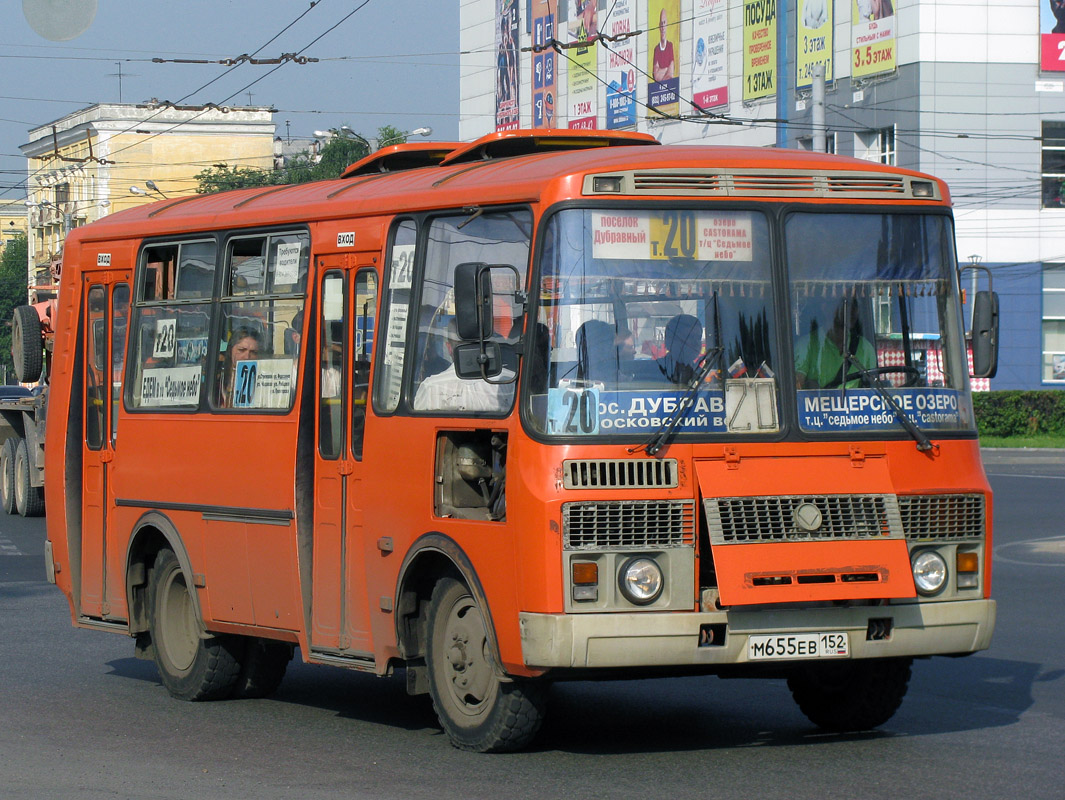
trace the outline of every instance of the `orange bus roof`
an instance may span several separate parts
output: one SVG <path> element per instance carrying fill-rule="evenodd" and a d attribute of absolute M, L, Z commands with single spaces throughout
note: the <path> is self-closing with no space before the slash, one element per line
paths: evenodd
<path fill-rule="evenodd" d="M 549 147 L 544 152 L 455 163 L 384 172 L 361 169 L 397 151 L 388 148 L 349 167 L 346 178 L 304 184 L 263 187 L 165 200 L 119 212 L 71 233 L 83 241 L 89 241 L 244 226 L 285 224 L 372 214 L 513 202 L 538 202 L 546 192 L 568 191 L 579 196 L 584 175 L 628 171 L 700 170 L 712 176 L 746 169 L 766 176 L 822 173 L 909 176 L 930 181 L 937 179 L 915 171 L 844 157 L 772 148 L 689 145 L 661 146 L 628 146 L 619 141 L 613 145 L 560 150 Z M 464 148 L 451 151 L 451 157 L 483 148 L 486 139 L 501 141 L 496 133 Z M 950 204 L 945 185 L 939 182 L 943 199 L 934 205 Z M 410 147 L 406 152 L 432 148 L 432 143 Z M 897 201 L 898 197 L 884 196 L 884 201 Z M 542 132 L 525 132 L 532 139 Z M 454 146 L 446 142 L 441 149 Z"/>

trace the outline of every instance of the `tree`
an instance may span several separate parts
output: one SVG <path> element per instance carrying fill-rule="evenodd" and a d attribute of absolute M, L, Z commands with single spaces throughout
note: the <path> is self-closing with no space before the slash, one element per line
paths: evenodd
<path fill-rule="evenodd" d="M 324 145 L 316 162 L 308 152 L 301 153 L 291 159 L 283 168 L 266 170 L 220 164 L 202 171 L 196 175 L 198 193 L 205 194 L 236 189 L 301 183 L 338 178 L 348 166 L 364 157 L 371 151 L 367 140 L 336 135 L 329 139 Z M 392 126 L 386 125 L 378 129 L 376 140 L 389 146 L 406 142 L 406 133 Z"/>
<path fill-rule="evenodd" d="M 14 380 L 13 364 L 11 353 L 11 338 L 12 334 L 11 321 L 14 307 L 28 303 L 27 288 L 28 242 L 26 234 L 20 234 L 8 241 L 0 259 L 0 364 L 9 380 Z"/>
<path fill-rule="evenodd" d="M 242 188 L 249 188 L 269 186 L 284 182 L 279 180 L 277 171 L 256 169 L 247 167 L 231 167 L 223 163 L 202 171 L 195 176 L 198 182 L 197 193 L 206 194 Z"/>

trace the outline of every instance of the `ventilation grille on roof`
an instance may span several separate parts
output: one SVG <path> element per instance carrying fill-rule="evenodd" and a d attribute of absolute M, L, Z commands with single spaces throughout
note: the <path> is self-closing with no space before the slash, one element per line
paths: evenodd
<path fill-rule="evenodd" d="M 933 181 L 916 179 L 910 176 L 867 172 L 783 171 L 750 170 L 746 171 L 711 171 L 695 169 L 630 172 L 608 176 L 621 180 L 621 194 L 644 195 L 693 196 L 822 197 L 858 199 L 875 199 L 887 196 L 909 199 L 940 199 L 938 184 Z M 585 177 L 584 195 L 608 193 L 594 190 L 596 175 Z M 913 183 L 920 185 L 921 194 L 914 194 Z"/>

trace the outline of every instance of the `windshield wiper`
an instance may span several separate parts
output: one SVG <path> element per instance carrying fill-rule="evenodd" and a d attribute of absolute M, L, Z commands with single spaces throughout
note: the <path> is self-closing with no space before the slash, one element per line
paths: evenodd
<path fill-rule="evenodd" d="M 628 453 L 635 453 L 642 449 L 649 455 L 654 456 L 668 443 L 681 419 L 687 412 L 693 404 L 692 400 L 697 393 L 700 386 L 710 372 L 714 363 L 723 353 L 723 347 L 715 347 L 707 350 L 696 364 L 694 374 L 685 387 L 684 394 L 678 403 L 677 410 L 663 422 L 647 441 L 633 448 L 629 449 Z"/>
<path fill-rule="evenodd" d="M 875 371 L 866 369 L 853 354 L 845 351 L 844 356 L 846 361 L 850 363 L 857 369 L 858 373 L 867 384 L 876 390 L 892 410 L 901 425 L 917 443 L 917 449 L 923 452 L 931 450 L 935 447 L 928 437 L 905 413 L 898 404 L 894 397 L 883 387 Z M 846 385 L 846 380 L 848 376 L 844 376 L 844 392 Z"/>

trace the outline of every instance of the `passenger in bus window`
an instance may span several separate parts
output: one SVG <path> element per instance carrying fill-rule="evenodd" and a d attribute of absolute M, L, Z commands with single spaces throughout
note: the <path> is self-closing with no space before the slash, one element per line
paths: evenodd
<path fill-rule="evenodd" d="M 284 333 L 284 351 L 286 355 L 291 355 L 294 359 L 298 359 L 303 319 L 303 309 L 297 311 L 292 321 L 291 326 L 286 329 Z"/>
<path fill-rule="evenodd" d="M 502 412 L 510 408 L 514 397 L 515 383 L 491 383 L 480 378 L 466 379 L 457 376 L 453 363 L 422 381 L 415 394 L 413 405 L 415 410 Z M 452 318 L 447 324 L 447 346 L 448 356 L 453 358 L 453 348 L 459 341 L 456 319 Z M 513 378 L 515 372 L 505 367 L 495 381 L 505 381 Z"/>
<path fill-rule="evenodd" d="M 219 387 L 218 406 L 223 407 L 230 407 L 232 399 L 235 370 L 235 364 L 240 361 L 257 359 L 262 345 L 259 333 L 250 328 L 240 327 L 233 331 L 228 344 L 219 381 Z"/>
<path fill-rule="evenodd" d="M 613 325 L 605 321 L 592 319 L 584 322 L 577 330 L 575 337 L 577 352 L 577 376 L 579 380 L 595 382 L 613 382 L 617 380 L 618 366 L 618 352 L 616 345 L 617 330 Z"/>
<path fill-rule="evenodd" d="M 826 389 L 839 388 L 843 383 L 846 375 L 854 375 L 858 370 L 854 365 L 845 363 L 844 348 L 867 370 L 877 367 L 876 351 L 863 332 L 863 325 L 857 300 L 851 298 L 843 300 L 836 306 L 830 323 L 826 322 L 827 314 L 814 316 L 810 321 L 808 333 L 797 339 L 795 347 L 797 389 Z M 861 380 L 856 377 L 845 382 L 848 389 L 861 386 Z"/>
<path fill-rule="evenodd" d="M 658 359 L 658 367 L 667 380 L 675 384 L 684 385 L 691 381 L 695 373 L 695 365 L 701 355 L 703 331 L 701 323 L 695 316 L 687 314 L 678 314 L 670 319 L 666 326 L 664 335 L 665 355 Z"/>

